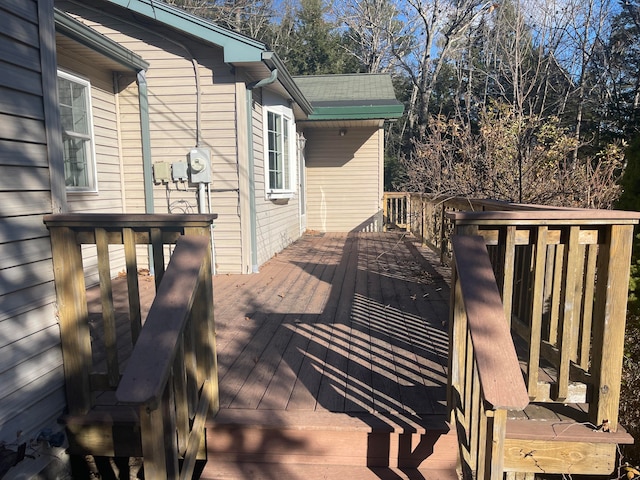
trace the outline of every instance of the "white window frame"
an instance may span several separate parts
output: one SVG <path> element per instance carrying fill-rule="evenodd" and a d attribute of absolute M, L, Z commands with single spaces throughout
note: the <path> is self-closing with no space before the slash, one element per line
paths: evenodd
<path fill-rule="evenodd" d="M 64 173 L 66 189 L 67 193 L 98 193 L 97 171 L 95 149 L 95 141 L 92 108 L 92 99 L 91 84 L 89 80 L 62 70 L 57 70 L 58 77 L 74 83 L 86 89 L 86 93 L 85 97 L 86 103 L 85 107 L 86 111 L 87 127 L 88 133 L 77 132 L 68 130 L 64 130 L 64 125 L 61 121 L 61 127 L 63 130 L 63 150 L 65 170 Z M 65 138 L 69 138 L 79 140 L 84 140 L 86 148 L 85 160 L 83 164 L 86 171 L 87 185 L 81 186 L 74 185 L 67 182 L 69 175 L 67 168 L 69 161 L 67 154 L 67 148 L 65 144 Z M 58 104 L 60 109 L 60 100 L 58 97 Z"/>
<path fill-rule="evenodd" d="M 292 109 L 284 105 L 265 105 L 263 108 L 263 131 L 264 155 L 265 195 L 267 199 L 291 199 L 296 193 L 297 171 L 296 128 Z M 280 153 L 283 157 L 283 170 L 281 174 L 285 183 L 280 187 L 271 185 L 271 176 L 272 170 L 271 166 L 272 152 L 278 153 L 278 151 L 273 149 L 274 145 L 269 144 L 273 136 L 269 130 L 269 114 L 276 115 L 282 122 L 282 133 L 279 144 L 275 146 L 283 149 Z M 285 130 L 287 135 L 285 142 L 284 135 Z"/>

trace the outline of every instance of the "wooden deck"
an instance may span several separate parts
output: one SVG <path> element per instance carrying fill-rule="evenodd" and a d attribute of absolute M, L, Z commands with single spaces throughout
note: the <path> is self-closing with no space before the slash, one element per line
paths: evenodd
<path fill-rule="evenodd" d="M 418 245 L 412 237 L 399 233 L 308 234 L 261 267 L 260 274 L 215 276 L 214 294 L 221 402 L 219 414 L 207 424 L 207 444 L 209 458 L 201 479 L 304 479 L 345 478 L 362 479 L 405 478 L 455 480 L 457 456 L 456 432 L 449 430 L 446 406 L 449 298 L 448 269 L 439 267 L 439 258 Z"/>
<path fill-rule="evenodd" d="M 439 258 L 404 233 L 320 234 L 306 235 L 262 266 L 259 275 L 214 275 L 214 307 L 221 410 L 207 422 L 207 447 L 209 460 L 201 474 L 201 479 L 286 478 L 290 479 L 339 478 L 405 478 L 407 468 L 413 468 L 410 478 L 457 479 L 455 468 L 457 453 L 455 432 L 449 429 L 446 408 L 449 298 L 448 269 L 439 267 Z M 125 278 L 113 279 L 118 343 L 130 336 Z M 91 335 L 95 341 L 102 336 L 99 287 L 87 290 Z M 143 275 L 139 279 L 143 320 L 155 293 L 153 277 Z M 116 403 L 113 392 L 105 392 L 94 399 L 99 408 L 109 408 Z M 105 365 L 101 342 L 94 342 L 94 364 Z M 126 341 L 118 350 L 124 367 L 131 350 Z"/>
<path fill-rule="evenodd" d="M 401 422 L 431 415 L 444 415 L 446 410 L 447 356 L 448 343 L 447 334 L 449 292 L 446 269 L 435 268 L 437 258 L 425 250 L 419 250 L 411 239 L 399 233 L 363 234 L 308 234 L 263 266 L 259 274 L 249 276 L 231 275 L 215 277 L 214 283 L 221 408 L 278 411 L 321 411 L 351 413 L 383 413 Z"/>

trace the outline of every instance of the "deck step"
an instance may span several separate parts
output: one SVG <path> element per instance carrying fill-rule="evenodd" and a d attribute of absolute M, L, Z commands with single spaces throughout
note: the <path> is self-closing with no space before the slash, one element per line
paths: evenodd
<path fill-rule="evenodd" d="M 418 469 L 346 466 L 340 465 L 305 465 L 254 463 L 218 462 L 214 464 L 210 461 L 201 476 L 200 480 L 242 480 L 246 479 L 257 480 L 318 480 L 337 479 L 360 480 L 411 480 L 415 479 L 444 480 L 460 480 L 454 469 L 435 470 L 422 468 Z"/>
<path fill-rule="evenodd" d="M 233 409 L 223 409 L 207 425 L 207 447 L 209 458 L 207 469 L 215 473 L 216 464 L 274 464 L 293 469 L 298 465 L 335 466 L 368 467 L 424 469 L 428 470 L 455 471 L 457 456 L 457 446 L 455 433 L 449 431 L 443 416 L 431 416 L 408 418 L 400 418 L 391 414 L 352 414 L 305 411 L 288 412 Z M 343 478 L 318 476 L 318 478 Z"/>

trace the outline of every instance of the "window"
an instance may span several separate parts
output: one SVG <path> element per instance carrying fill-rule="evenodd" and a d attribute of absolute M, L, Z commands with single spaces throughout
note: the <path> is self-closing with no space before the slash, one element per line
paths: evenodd
<path fill-rule="evenodd" d="M 266 156 L 265 167 L 267 171 L 267 180 L 266 193 L 268 198 L 292 198 L 295 188 L 295 130 L 292 118 L 293 118 L 291 110 L 283 106 L 265 107 L 265 120 Z"/>
<path fill-rule="evenodd" d="M 61 119 L 63 142 L 64 172 L 67 191 L 74 192 L 97 192 L 97 184 L 95 172 L 95 163 L 93 143 L 93 128 L 91 114 L 91 98 L 90 85 L 88 81 L 67 73 L 58 71 L 58 100 Z"/>

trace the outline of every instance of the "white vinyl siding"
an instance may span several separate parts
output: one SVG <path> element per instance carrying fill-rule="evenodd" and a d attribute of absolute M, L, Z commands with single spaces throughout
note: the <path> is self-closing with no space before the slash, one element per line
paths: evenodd
<path fill-rule="evenodd" d="M 54 52 L 50 49 L 53 42 L 53 12 L 47 1 L 29 0 L 7 0 L 0 3 L 0 72 L 0 123 L 0 251 L 0 443 L 16 445 L 36 437 L 42 429 L 56 427 L 56 419 L 63 411 L 65 403 L 59 331 L 56 315 L 50 241 L 41 217 L 52 212 L 63 191 L 62 184 L 59 192 L 52 192 L 49 153 L 56 151 L 49 143 L 51 135 L 59 138 L 61 131 L 51 128 L 58 123 L 52 119 L 56 109 Z M 47 43 L 41 50 L 41 39 Z M 47 77 L 43 78 L 43 66 Z"/>
<path fill-rule="evenodd" d="M 383 191 L 382 166 L 382 129 L 374 128 L 348 128 L 342 137 L 338 128 L 314 128 L 305 130 L 306 141 L 307 191 L 307 229 L 325 232 L 375 231 L 381 229 L 380 220 L 380 213 Z"/>

